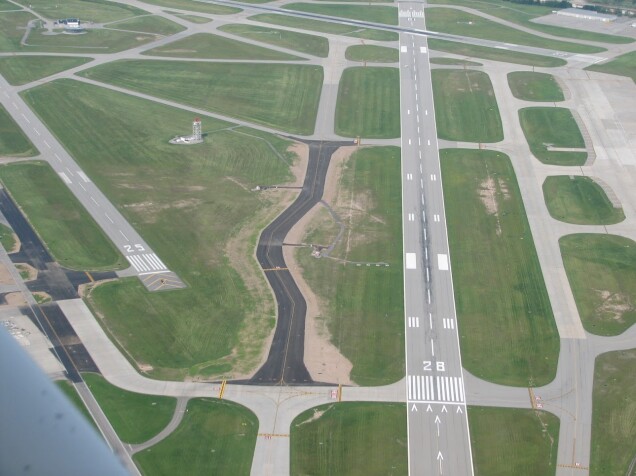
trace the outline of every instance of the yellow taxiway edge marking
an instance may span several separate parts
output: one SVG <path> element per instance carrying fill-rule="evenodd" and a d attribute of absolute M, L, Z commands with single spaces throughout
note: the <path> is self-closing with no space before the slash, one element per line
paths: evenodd
<path fill-rule="evenodd" d="M 284 271 L 289 269 L 285 267 L 286 268 L 281 267 L 278 267 L 274 268 L 264 269 L 263 271 L 267 272 L 270 271 Z"/>
<path fill-rule="evenodd" d="M 89 272 L 85 272 L 86 276 L 89 278 L 90 282 L 94 282 L 94 278 L 92 276 Z"/>
<path fill-rule="evenodd" d="M 342 384 L 339 384 L 338 389 L 338 394 L 337 392 L 338 398 L 338 402 L 341 402 L 342 400 Z"/>

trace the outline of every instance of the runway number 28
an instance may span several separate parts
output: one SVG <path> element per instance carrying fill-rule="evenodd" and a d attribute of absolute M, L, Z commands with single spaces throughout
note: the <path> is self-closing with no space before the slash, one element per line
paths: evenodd
<path fill-rule="evenodd" d="M 146 249 L 140 244 L 134 244 L 136 245 L 124 245 L 125 250 L 127 253 L 131 253 L 137 251 L 143 252 Z"/>
<path fill-rule="evenodd" d="M 442 361 L 437 361 L 435 366 L 437 371 L 440 372 L 444 372 L 445 370 L 445 363 Z M 432 369 L 432 362 L 430 361 L 423 361 L 423 370 L 426 371 L 431 371 Z"/>

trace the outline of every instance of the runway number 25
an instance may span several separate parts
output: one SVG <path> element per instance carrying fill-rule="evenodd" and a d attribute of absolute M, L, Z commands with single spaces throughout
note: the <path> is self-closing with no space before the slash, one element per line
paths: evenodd
<path fill-rule="evenodd" d="M 437 361 L 435 366 L 437 371 L 440 372 L 444 372 L 445 370 L 445 363 L 442 361 Z M 432 369 L 432 362 L 430 361 L 423 361 L 423 370 L 426 371 L 431 371 Z"/>
<path fill-rule="evenodd" d="M 124 248 L 127 253 L 131 253 L 137 251 L 143 252 L 146 249 L 140 244 L 134 244 L 136 245 L 124 245 Z"/>

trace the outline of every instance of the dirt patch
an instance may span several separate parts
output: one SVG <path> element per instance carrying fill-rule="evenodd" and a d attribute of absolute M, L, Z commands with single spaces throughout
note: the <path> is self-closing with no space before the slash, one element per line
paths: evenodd
<path fill-rule="evenodd" d="M 601 315 L 608 316 L 613 320 L 619 322 L 624 322 L 623 317 L 625 313 L 633 311 L 634 307 L 630 301 L 629 297 L 622 293 L 615 293 L 605 290 L 595 290 L 602 301 L 602 304 L 596 308 L 596 313 Z"/>
<path fill-rule="evenodd" d="M 16 292 L 12 293 L 9 293 L 5 295 L 5 299 L 8 306 L 23 306 L 27 305 L 27 303 L 22 293 L 20 292 Z"/>
<path fill-rule="evenodd" d="M 14 281 L 12 276 L 4 264 L 0 264 L 0 284 L 6 285 L 10 285 L 14 284 Z"/>
<path fill-rule="evenodd" d="M 186 199 L 171 201 L 168 203 L 157 203 L 149 201 L 145 202 L 140 202 L 123 205 L 124 208 L 129 208 L 138 213 L 145 223 L 155 223 L 159 214 L 163 211 L 169 209 L 189 209 L 197 207 L 203 203 L 202 199 L 194 198 Z"/>
<path fill-rule="evenodd" d="M 38 271 L 37 269 L 27 263 L 16 263 L 15 266 L 22 276 L 24 281 L 29 281 L 37 279 Z"/>
<path fill-rule="evenodd" d="M 333 405 L 329 405 L 326 409 L 322 410 L 314 409 L 313 412 L 314 412 L 312 416 L 306 420 L 303 421 L 297 424 L 296 423 L 296 427 L 302 426 L 303 425 L 317 420 L 323 416 L 327 411 L 333 408 Z"/>
<path fill-rule="evenodd" d="M 497 188 L 497 184 L 492 177 L 488 176 L 488 178 L 480 183 L 478 194 L 482 203 L 485 207 L 488 214 L 496 216 L 497 218 L 496 232 L 497 236 L 501 236 L 502 232 L 499 216 L 499 206 L 497 196 L 498 191 Z M 505 190 L 508 196 L 510 196 L 509 191 L 506 186 Z M 500 178 L 499 182 L 502 182 Z"/>

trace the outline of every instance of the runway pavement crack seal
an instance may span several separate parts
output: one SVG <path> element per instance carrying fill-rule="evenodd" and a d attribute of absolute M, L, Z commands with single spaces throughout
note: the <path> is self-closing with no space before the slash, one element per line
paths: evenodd
<path fill-rule="evenodd" d="M 247 383 L 263 385 L 305 385 L 314 383 L 304 363 L 304 340 L 305 332 L 306 302 L 286 264 L 283 255 L 283 242 L 292 227 L 318 203 L 322 200 L 327 172 L 332 155 L 339 147 L 354 145 L 353 142 L 301 141 L 309 145 L 309 155 L 306 173 L 302 189 L 297 199 L 263 230 L 258 242 L 256 256 L 261 268 L 268 271 L 265 275 L 275 295 L 277 303 L 277 321 L 273 339 L 266 362 Z"/>

